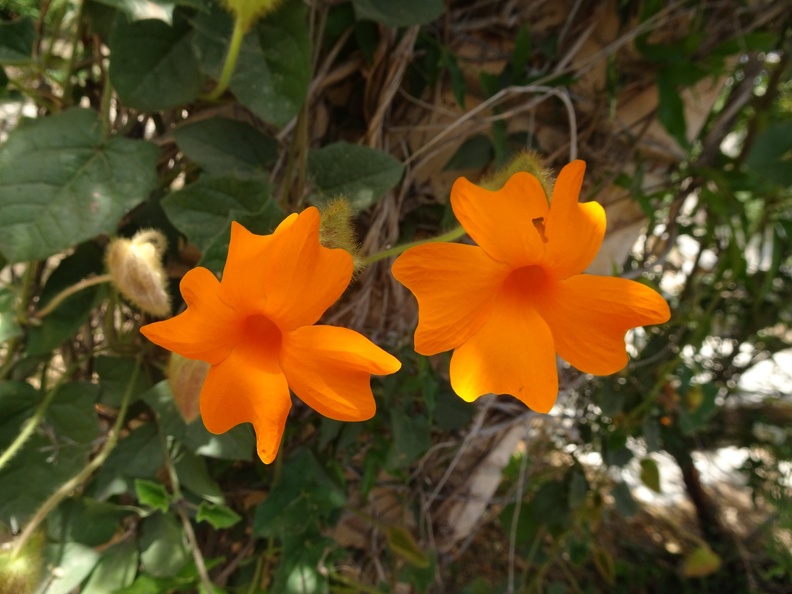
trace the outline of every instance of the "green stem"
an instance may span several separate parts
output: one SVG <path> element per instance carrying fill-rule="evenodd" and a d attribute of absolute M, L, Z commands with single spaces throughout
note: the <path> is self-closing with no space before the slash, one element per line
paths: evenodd
<path fill-rule="evenodd" d="M 51 390 L 47 392 L 44 398 L 37 408 L 34 414 L 24 425 L 22 429 L 10 446 L 0 456 L 0 470 L 14 457 L 30 437 L 38 426 L 45 414 L 57 390 L 57 386 Z"/>
<path fill-rule="evenodd" d="M 190 520 L 184 509 L 184 505 L 185 501 L 181 492 L 179 479 L 173 462 L 172 455 L 167 443 L 167 439 L 162 430 L 161 420 L 158 418 L 160 429 L 159 434 L 164 456 L 165 463 L 170 480 L 174 499 L 174 508 L 183 525 L 185 532 L 201 582 L 207 594 L 212 594 L 215 589 L 213 584 L 208 574 L 205 562 L 198 543 L 196 535 Z"/>
<path fill-rule="evenodd" d="M 393 256 L 398 255 L 411 248 L 428 243 L 441 242 L 447 242 L 454 241 L 464 236 L 466 232 L 461 226 L 459 226 L 439 236 L 432 238 L 413 242 L 393 247 L 374 254 L 363 260 L 363 264 L 367 265 Z"/>
<path fill-rule="evenodd" d="M 103 137 L 105 141 L 110 139 L 112 132 L 112 124 L 110 115 L 112 99 L 112 89 L 113 89 L 106 71 L 105 72 L 104 84 L 101 105 L 101 112 L 103 131 Z"/>
<path fill-rule="evenodd" d="M 34 314 L 35 318 L 39 319 L 44 317 L 53 311 L 66 299 L 72 295 L 86 288 L 103 283 L 112 282 L 112 277 L 108 274 L 104 274 L 84 279 L 73 285 L 65 289 L 54 297 L 47 305 Z"/>
<path fill-rule="evenodd" d="M 63 484 L 46 500 L 31 519 L 16 541 L 12 553 L 12 557 L 17 557 L 24 547 L 26 543 L 44 519 L 67 497 L 96 471 L 107 459 L 117 444 L 119 436 L 134 389 L 140 369 L 140 362 L 139 358 L 131 375 L 126 389 L 115 421 L 106 442 L 99 453 L 77 474 Z"/>
<path fill-rule="evenodd" d="M 205 98 L 211 101 L 217 100 L 227 89 L 234 71 L 243 39 L 246 31 L 246 24 L 238 15 L 235 20 L 233 32 L 228 51 L 221 75 L 216 86 Z"/>

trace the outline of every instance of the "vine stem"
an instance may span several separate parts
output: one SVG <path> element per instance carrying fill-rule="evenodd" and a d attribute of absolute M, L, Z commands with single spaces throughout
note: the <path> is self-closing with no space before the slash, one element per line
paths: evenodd
<path fill-rule="evenodd" d="M 24 548 L 26 543 L 44 519 L 68 496 L 87 479 L 105 462 L 117 444 L 120 431 L 122 427 L 140 369 L 140 358 L 138 358 L 123 397 L 119 411 L 108 438 L 100 452 L 78 473 L 59 487 L 42 505 L 31 519 L 15 542 L 12 552 L 12 558 L 16 558 Z"/>
<path fill-rule="evenodd" d="M 58 293 L 47 305 L 35 313 L 33 317 L 40 319 L 51 313 L 67 298 L 89 287 L 104 283 L 112 282 L 112 278 L 110 274 L 103 274 L 84 279 Z"/>
<path fill-rule="evenodd" d="M 45 414 L 58 388 L 54 388 L 48 391 L 36 410 L 34 414 L 24 425 L 20 432 L 8 448 L 0 456 L 0 470 L 14 457 L 31 436 Z"/>
<path fill-rule="evenodd" d="M 171 452 L 168 446 L 167 439 L 160 429 L 160 439 L 163 450 L 165 463 L 170 480 L 173 493 L 174 503 L 174 508 L 182 523 L 201 582 L 207 594 L 212 594 L 215 590 L 214 585 L 211 580 L 194 530 L 191 521 L 184 508 L 184 499 L 180 487 L 179 479 L 173 461 Z"/>
<path fill-rule="evenodd" d="M 210 93 L 205 96 L 206 100 L 214 101 L 218 99 L 227 89 L 236 66 L 242 41 L 246 31 L 246 23 L 238 15 L 235 19 L 232 35 L 225 62 L 219 79 L 217 85 Z"/>
<path fill-rule="evenodd" d="M 367 265 L 387 258 L 398 255 L 411 248 L 428 243 L 443 242 L 449 242 L 463 237 L 466 233 L 465 229 L 459 226 L 443 234 L 433 238 L 413 242 L 393 247 L 374 254 L 364 259 L 362 264 Z"/>

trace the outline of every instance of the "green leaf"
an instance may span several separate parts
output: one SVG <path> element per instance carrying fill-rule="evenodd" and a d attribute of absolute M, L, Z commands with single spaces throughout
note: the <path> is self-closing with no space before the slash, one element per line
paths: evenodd
<path fill-rule="evenodd" d="M 167 512 L 171 504 L 172 498 L 163 484 L 158 482 L 142 479 L 134 479 L 134 485 L 136 496 L 140 504 L 159 510 L 163 512 Z"/>
<path fill-rule="evenodd" d="M 641 481 L 650 489 L 658 493 L 662 493 L 659 469 L 657 464 L 652 458 L 643 458 L 640 462 L 640 466 L 641 470 L 640 475 Z"/>
<path fill-rule="evenodd" d="M 275 485 L 266 499 L 257 507 L 253 525 L 253 534 L 258 537 L 281 536 L 285 535 L 297 539 L 301 534 L 318 532 L 318 524 L 334 511 L 343 507 L 346 503 L 346 492 L 332 479 L 310 451 L 301 447 L 285 461 L 281 482 Z"/>
<path fill-rule="evenodd" d="M 272 593 L 297 594 L 329 594 L 327 573 L 318 571 L 320 564 L 328 548 L 332 547 L 334 543 L 328 538 L 317 538 L 316 539 L 293 542 L 284 547 L 280 563 L 274 575 L 272 589 Z"/>
<path fill-rule="evenodd" d="M 16 318 L 16 293 L 8 288 L 0 288 L 0 344 L 10 339 L 19 337 L 23 335 L 23 331 Z"/>
<path fill-rule="evenodd" d="M 311 52 L 304 4 L 298 0 L 287 0 L 274 12 L 259 20 L 244 38 L 229 88 L 238 101 L 263 120 L 280 127 L 284 126 L 298 113 L 306 98 L 311 72 Z M 196 46 L 201 54 L 204 66 L 215 79 L 219 77 L 226 55 L 232 31 L 232 20 L 225 11 L 216 6 L 212 14 L 199 16 L 194 22 L 197 33 Z"/>
<path fill-rule="evenodd" d="M 68 542 L 67 543 L 55 544 L 46 547 L 44 556 L 45 566 L 49 568 L 52 578 L 48 582 L 42 594 L 71 594 L 90 573 L 96 565 L 101 556 L 92 548 L 78 543 Z"/>
<path fill-rule="evenodd" d="M 102 233 L 112 233 L 126 211 L 143 201 L 157 184 L 156 163 L 159 153 L 157 147 L 145 141 L 115 137 L 105 142 L 102 137 L 101 124 L 94 110 L 72 109 L 52 116 L 35 120 L 14 131 L 0 150 L 0 250 L 10 262 L 42 259 Z"/>
<path fill-rule="evenodd" d="M 224 529 L 235 525 L 243 518 L 230 508 L 224 505 L 217 505 L 203 501 L 200 505 L 196 517 L 197 521 L 206 521 L 216 529 Z"/>
<path fill-rule="evenodd" d="M 116 26 L 110 39 L 111 56 L 109 72 L 110 80 L 123 102 L 130 106 L 143 111 L 153 111 L 171 108 L 190 102 L 199 94 L 203 80 L 199 60 L 193 42 L 193 33 L 183 20 L 177 19 L 172 27 L 157 18 L 129 23 L 122 20 Z"/>
<path fill-rule="evenodd" d="M 388 545 L 392 551 L 400 556 L 409 563 L 417 567 L 429 567 L 430 561 L 425 552 L 421 549 L 410 531 L 402 526 L 392 525 L 385 528 L 386 537 Z"/>
<path fill-rule="evenodd" d="M 32 18 L 28 17 L 25 17 L 9 22 L 0 21 L 0 64 L 6 64 L 19 65 L 31 62 L 31 58 L 36 35 L 35 24 Z"/>
<path fill-rule="evenodd" d="M 247 425 L 236 427 L 225 433 L 218 435 L 209 433 L 199 419 L 187 425 L 178 411 L 167 381 L 163 381 L 157 384 L 142 397 L 147 403 L 159 413 L 163 433 L 173 437 L 184 446 L 197 455 L 230 460 L 251 460 L 255 442 L 254 434 Z"/>
<path fill-rule="evenodd" d="M 110 356 L 101 355 L 95 358 L 95 369 L 100 379 L 100 401 L 105 405 L 118 408 L 121 404 L 124 394 L 129 387 L 130 379 L 133 375 L 134 369 L 139 364 L 135 358 Z M 150 381 L 145 373 L 138 373 L 132 390 L 130 402 L 134 402 L 140 395 L 151 387 Z"/>
<path fill-rule="evenodd" d="M 384 194 L 396 186 L 402 178 L 404 167 L 399 161 L 387 153 L 378 150 L 344 141 L 340 141 L 308 153 L 308 172 L 319 189 L 326 197 L 331 198 L 342 195 L 348 199 L 355 210 L 362 211 L 379 201 Z"/>
<path fill-rule="evenodd" d="M 1 381 L 0 386 L 0 449 L 8 446 L 18 434 L 26 420 L 32 416 L 34 410 L 41 398 L 39 392 L 26 382 L 18 381 Z"/>
<path fill-rule="evenodd" d="M 241 178 L 230 176 L 216 177 L 206 176 L 163 199 L 162 206 L 169 219 L 177 229 L 186 235 L 189 241 L 195 244 L 203 254 L 201 265 L 216 271 L 223 270 L 230 234 L 230 222 L 236 220 L 255 233 L 271 233 L 283 217 L 282 209 L 270 198 L 270 185 L 261 178 Z"/>
<path fill-rule="evenodd" d="M 486 167 L 492 160 L 494 156 L 494 149 L 491 141 L 486 135 L 478 134 L 467 139 L 456 151 L 443 168 L 445 171 L 467 169 L 478 169 Z"/>
<path fill-rule="evenodd" d="M 623 482 L 618 482 L 613 486 L 612 493 L 614 498 L 617 511 L 624 517 L 631 517 L 638 512 L 638 505 L 635 501 L 628 485 Z"/>
<path fill-rule="evenodd" d="M 84 496 L 64 500 L 47 518 L 47 535 L 50 540 L 62 542 L 74 541 L 92 547 L 97 547 L 110 541 L 122 528 L 121 523 L 122 519 L 134 513 L 132 509 L 111 503 L 100 501 Z"/>
<path fill-rule="evenodd" d="M 99 385 L 86 382 L 73 382 L 64 384 L 58 389 L 46 413 L 46 421 L 53 426 L 59 436 L 80 444 L 89 445 L 100 435 L 99 421 L 96 413 L 95 406 L 99 392 Z"/>
<path fill-rule="evenodd" d="M 81 446 L 62 444 L 54 449 L 52 439 L 37 434 L 32 436 L 16 455 L 0 472 L 0 522 L 9 525 L 15 523 L 22 525 L 57 488 L 81 469 L 87 461 L 88 450 Z"/>
<path fill-rule="evenodd" d="M 758 134 L 746 160 L 747 166 L 760 176 L 781 187 L 787 187 L 792 186 L 792 122 L 786 121 L 771 121 L 765 130 Z"/>
<path fill-rule="evenodd" d="M 264 134 L 249 124 L 240 121 L 219 117 L 185 124 L 175 129 L 174 134 L 177 143 L 182 152 L 209 174 L 221 175 L 231 173 L 260 173 L 274 164 L 278 153 L 278 142 L 273 138 Z"/>
<path fill-rule="evenodd" d="M 126 540 L 114 544 L 105 550 L 82 590 L 80 594 L 106 594 L 128 586 L 133 583 L 138 568 L 139 554 L 134 540 Z"/>
<path fill-rule="evenodd" d="M 83 290 L 67 298 L 52 312 L 42 319 L 41 324 L 29 328 L 25 351 L 28 356 L 46 355 L 72 337 L 87 320 L 106 292 L 103 286 L 94 286 Z M 89 276 L 103 272 L 103 251 L 97 245 L 86 243 L 77 247 L 73 254 L 62 260 L 47 280 L 39 301 L 39 309 L 45 306 L 60 292 Z"/>
<path fill-rule="evenodd" d="M 205 460 L 188 450 L 182 449 L 179 454 L 175 462 L 175 468 L 180 481 L 185 488 L 195 494 L 210 502 L 220 504 L 224 502 L 224 498 L 222 490 L 210 474 L 206 466 Z"/>
<path fill-rule="evenodd" d="M 376 21 L 391 27 L 403 27 L 430 23 L 444 13 L 445 6 L 442 0 L 400 0 L 396 2 L 392 0 L 353 0 L 356 16 L 360 20 L 368 19 Z"/>
<path fill-rule="evenodd" d="M 174 577 L 187 565 L 191 558 L 190 552 L 186 545 L 183 527 L 173 515 L 165 515 L 160 512 L 141 520 L 141 536 L 139 541 L 141 552 L 141 562 L 145 571 L 155 577 Z"/>
<path fill-rule="evenodd" d="M 687 128 L 684 111 L 684 106 L 679 91 L 677 82 L 668 71 L 662 71 L 658 74 L 657 81 L 659 97 L 658 118 L 661 123 L 681 147 L 688 147 L 689 143 L 686 136 Z"/>
<path fill-rule="evenodd" d="M 392 442 L 387 455 L 385 466 L 389 469 L 405 468 L 427 452 L 431 444 L 430 435 L 430 426 L 426 417 L 420 415 L 408 414 L 402 410 L 394 409 L 391 413 Z"/>
<path fill-rule="evenodd" d="M 161 443 L 155 426 L 151 424 L 145 424 L 137 428 L 119 442 L 97 474 L 96 478 L 90 486 L 90 490 L 94 497 L 101 500 L 106 499 L 113 495 L 130 492 L 134 489 L 133 478 L 154 478 L 165 462 Z"/>
<path fill-rule="evenodd" d="M 708 576 L 718 571 L 722 563 L 720 557 L 715 553 L 711 549 L 707 544 L 702 544 L 685 557 L 683 564 L 683 574 L 687 577 L 699 578 Z"/>

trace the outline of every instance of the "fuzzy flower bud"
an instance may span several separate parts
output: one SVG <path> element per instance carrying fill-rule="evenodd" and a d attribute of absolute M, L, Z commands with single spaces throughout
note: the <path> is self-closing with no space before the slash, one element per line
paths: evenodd
<path fill-rule="evenodd" d="M 110 243 L 107 250 L 107 267 L 115 285 L 122 294 L 143 311 L 162 317 L 169 315 L 171 306 L 166 284 L 166 275 L 162 263 L 162 256 L 167 246 L 166 237 L 159 231 L 150 229 L 138 231 L 131 239 L 117 238 Z"/>
<path fill-rule="evenodd" d="M 15 554 L 9 543 L 4 548 L 0 546 L 0 594 L 32 594 L 38 582 L 41 568 L 42 537 L 35 535 L 25 543 L 20 551 Z"/>
<path fill-rule="evenodd" d="M 354 263 L 354 269 L 357 273 L 362 267 L 362 259 L 360 253 L 360 247 L 357 241 L 353 224 L 354 213 L 349 202 L 345 197 L 341 196 L 331 200 L 321 208 L 320 237 L 320 243 L 327 248 L 342 248 L 352 255 Z"/>
<path fill-rule="evenodd" d="M 548 202 L 552 192 L 553 185 L 550 173 L 544 166 L 542 158 L 538 153 L 531 151 L 524 151 L 517 154 L 504 168 L 500 169 L 485 177 L 479 182 L 479 186 L 492 191 L 500 190 L 509 179 L 517 172 L 526 172 L 531 174 L 539 180 L 545 192 Z"/>
<path fill-rule="evenodd" d="M 247 31 L 255 22 L 259 18 L 275 10 L 281 2 L 281 0 L 222 0 L 227 9 L 240 20 L 243 25 L 243 30 Z"/>

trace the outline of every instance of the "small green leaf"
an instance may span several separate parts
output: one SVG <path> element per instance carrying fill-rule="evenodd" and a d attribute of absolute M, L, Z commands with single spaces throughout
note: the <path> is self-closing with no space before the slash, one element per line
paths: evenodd
<path fill-rule="evenodd" d="M 428 24 L 444 13 L 445 6 L 442 0 L 400 0 L 396 3 L 392 0 L 353 0 L 356 16 L 360 20 L 366 19 L 375 21 L 391 27 L 403 27 L 415 25 Z"/>
<path fill-rule="evenodd" d="M 404 527 L 392 525 L 385 528 L 387 542 L 392 551 L 397 554 L 416 567 L 429 567 L 430 560 L 415 540 L 411 532 Z"/>
<path fill-rule="evenodd" d="M 126 211 L 142 202 L 157 184 L 156 167 L 159 150 L 149 142 L 116 137 L 104 142 L 98 113 L 85 109 L 73 109 L 33 121 L 14 131 L 0 150 L 0 250 L 10 262 L 42 259 L 102 233 L 112 233 Z"/>
<path fill-rule="evenodd" d="M 134 486 L 137 498 L 142 505 L 148 506 L 166 513 L 171 505 L 172 498 L 165 487 L 162 483 L 141 479 L 134 479 Z"/>
<path fill-rule="evenodd" d="M 746 160 L 748 167 L 762 177 L 779 186 L 784 187 L 792 186 L 792 122 L 771 120 L 768 124 L 766 129 L 758 134 Z"/>
<path fill-rule="evenodd" d="M 95 370 L 100 379 L 100 400 L 102 404 L 118 408 L 123 400 L 124 393 L 129 389 L 130 379 L 133 375 L 134 369 L 139 364 L 135 358 L 129 357 L 122 357 L 99 355 L 95 360 Z M 133 402 L 144 392 L 150 388 L 151 384 L 146 374 L 138 372 L 135 384 L 132 388 L 131 401 Z"/>
<path fill-rule="evenodd" d="M 33 19 L 29 17 L 24 17 L 10 22 L 0 21 L 0 64 L 4 64 L 19 65 L 31 62 L 31 58 L 36 35 L 35 26 Z"/>
<path fill-rule="evenodd" d="M 164 455 L 156 427 L 151 424 L 143 424 L 119 441 L 116 447 L 98 472 L 96 477 L 89 487 L 92 494 L 98 499 L 106 499 L 115 494 L 130 492 L 134 489 L 133 478 L 154 478 L 164 463 Z"/>
<path fill-rule="evenodd" d="M 233 510 L 227 506 L 214 504 L 205 501 L 200 504 L 196 517 L 197 521 L 206 521 L 216 529 L 224 529 L 235 525 L 243 518 Z"/>
<path fill-rule="evenodd" d="M 274 164 L 278 153 L 278 142 L 273 138 L 264 134 L 249 124 L 239 121 L 220 117 L 188 123 L 175 129 L 174 134 L 177 143 L 186 156 L 199 165 L 206 173 L 220 175 L 232 173 L 260 173 Z"/>
<path fill-rule="evenodd" d="M 643 458 L 640 462 L 640 466 L 641 470 L 640 475 L 641 481 L 650 489 L 658 493 L 662 493 L 659 469 L 657 463 L 651 458 Z"/>
<path fill-rule="evenodd" d="M 376 203 L 387 192 L 396 186 L 401 179 L 404 171 L 404 166 L 390 154 L 364 146 L 352 144 L 345 141 L 340 141 L 308 153 L 308 171 L 316 185 L 326 197 L 330 198 L 342 195 L 348 199 L 355 210 L 361 211 Z"/>
<path fill-rule="evenodd" d="M 711 550 L 707 544 L 702 544 L 685 557 L 683 564 L 683 572 L 686 577 L 700 578 L 708 576 L 716 572 L 720 569 L 722 562 L 719 556 Z"/>
<path fill-rule="evenodd" d="M 15 439 L 26 420 L 33 415 L 33 411 L 41 399 L 40 393 L 29 384 L 21 381 L 1 381 L 0 386 L 0 448 L 4 449 Z"/>
<path fill-rule="evenodd" d="M 385 465 L 389 469 L 405 468 L 424 454 L 429 448 L 431 444 L 429 423 L 426 417 L 419 415 L 409 415 L 402 410 L 394 409 L 391 413 L 391 422 L 392 436 L 391 447 L 389 448 Z"/>
<path fill-rule="evenodd" d="M 203 80 L 198 57 L 194 48 L 192 30 L 179 18 L 172 27 L 157 18 L 127 23 L 122 20 L 116 26 L 110 39 L 111 56 L 109 72 L 111 82 L 124 103 L 139 110 L 150 111 L 172 108 L 192 101 L 199 93 Z"/>

